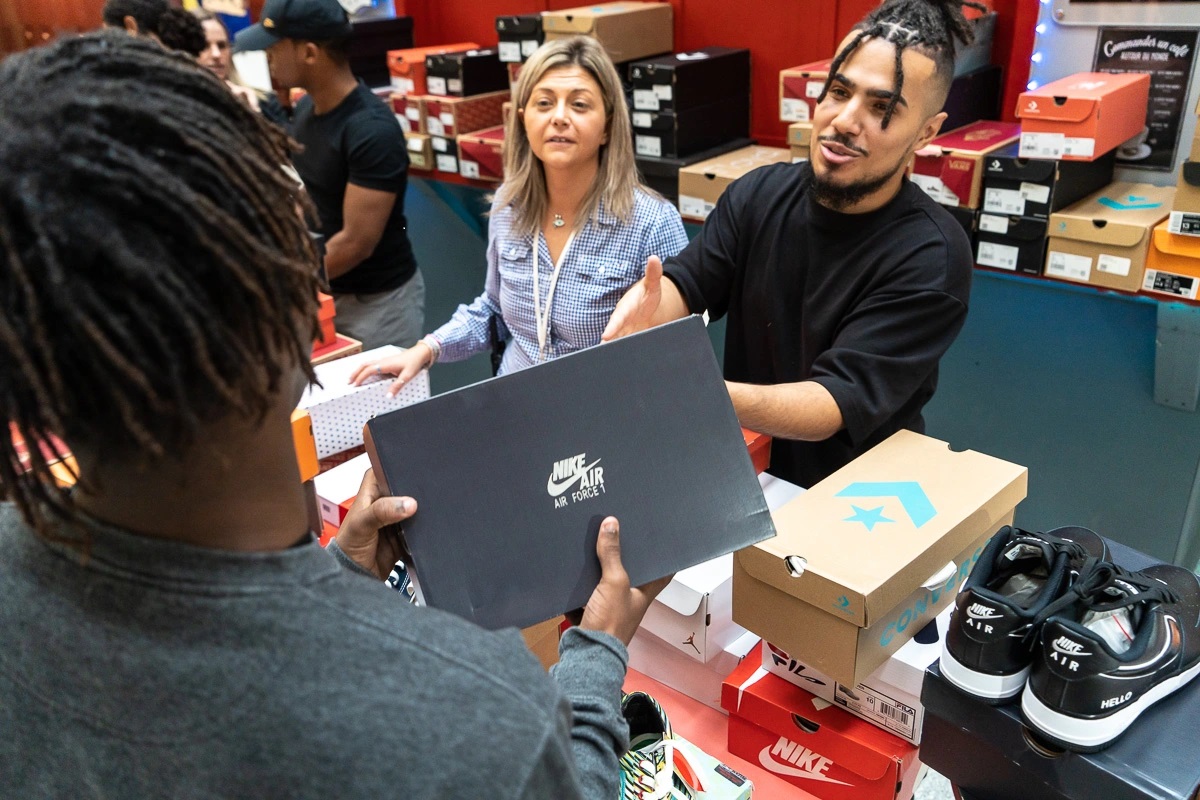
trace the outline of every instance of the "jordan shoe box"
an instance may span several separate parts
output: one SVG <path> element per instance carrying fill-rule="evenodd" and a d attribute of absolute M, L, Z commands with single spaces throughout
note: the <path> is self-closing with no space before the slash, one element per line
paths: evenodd
<path fill-rule="evenodd" d="M 731 673 L 722 686 L 721 704 L 728 714 L 728 751 L 757 765 L 821 800 L 903 800 L 911 797 L 921 768 L 916 747 L 763 669 L 757 648 Z"/>
<path fill-rule="evenodd" d="M 1097 753 L 1087 754 L 1063 751 L 1038 741 L 1022 718 L 1019 701 L 992 707 L 950 685 L 936 665 L 927 672 L 922 693 L 925 715 L 920 758 L 974 800 L 1147 800 L 1192 800 L 1200 787 L 1200 758 L 1193 735 L 1200 715 L 1200 681 L 1193 682 L 1147 709 L 1111 746 Z M 1156 563 L 1150 557 L 1109 540 L 1113 561 L 1133 571 Z"/>

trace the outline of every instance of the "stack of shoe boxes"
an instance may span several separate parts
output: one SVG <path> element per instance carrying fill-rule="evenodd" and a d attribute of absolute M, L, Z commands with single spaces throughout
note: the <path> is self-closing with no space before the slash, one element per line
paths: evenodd
<path fill-rule="evenodd" d="M 1168 222 L 1157 227 L 1154 232 L 1141 291 L 1176 298 L 1197 300 L 1200 287 L 1200 130 L 1198 130 L 1187 161 L 1182 164 L 1178 173 L 1174 200 Z"/>
<path fill-rule="evenodd" d="M 629 65 L 628 74 L 631 91 L 631 112 L 636 156 L 639 169 L 653 188 L 674 201 L 678 195 L 679 169 L 749 145 L 750 95 L 750 54 L 748 50 L 723 47 L 710 47 L 702 50 L 637 61 Z"/>
<path fill-rule="evenodd" d="M 387 63 L 392 91 L 390 98 L 393 113 L 405 134 L 411 169 L 432 170 L 434 166 L 434 153 L 430 136 L 426 124 L 424 98 L 428 91 L 426 79 L 426 55 L 477 49 L 478 45 L 472 41 L 438 46 L 392 50 L 387 53 Z"/>
<path fill-rule="evenodd" d="M 983 181 L 983 198 L 977 224 L 976 263 L 983 266 L 1036 275 L 1042 274 L 1050 215 L 1109 184 L 1112 179 L 1115 162 L 1115 149 L 1091 162 L 1020 158 L 1019 144 L 1015 143 L 986 157 Z"/>
<path fill-rule="evenodd" d="M 437 172 L 460 174 L 456 136 L 499 125 L 502 121 L 502 105 L 509 97 L 507 71 L 496 49 L 476 49 L 449 53 L 431 54 L 426 58 L 426 79 L 428 94 L 425 100 L 425 119 L 431 142 Z"/>

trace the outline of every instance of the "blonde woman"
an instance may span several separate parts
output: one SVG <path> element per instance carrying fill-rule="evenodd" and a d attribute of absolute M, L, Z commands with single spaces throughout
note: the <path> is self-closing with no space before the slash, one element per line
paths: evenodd
<path fill-rule="evenodd" d="M 630 117 L 616 67 L 595 40 L 581 37 L 548 42 L 536 51 L 522 69 L 514 94 L 515 113 L 507 124 L 504 159 L 506 180 L 496 193 L 490 218 L 485 291 L 468 305 L 461 305 L 449 321 L 403 354 L 362 367 L 351 380 L 359 384 L 377 374 L 394 375 L 393 392 L 437 360 L 456 361 L 490 349 L 494 333 L 507 344 L 498 372 L 502 374 L 598 344 L 606 323 L 622 293 L 642 277 L 648 258 L 673 256 L 688 243 L 677 208 L 641 184 L 634 161 Z"/>
<path fill-rule="evenodd" d="M 287 115 L 275 94 L 251 87 L 242 80 L 232 59 L 231 43 L 228 30 L 220 17 L 202 8 L 197 8 L 190 13 L 200 21 L 204 31 L 206 46 L 197 59 L 200 64 L 226 83 L 230 90 L 253 109 L 261 113 L 270 121 L 280 125 L 287 125 Z"/>

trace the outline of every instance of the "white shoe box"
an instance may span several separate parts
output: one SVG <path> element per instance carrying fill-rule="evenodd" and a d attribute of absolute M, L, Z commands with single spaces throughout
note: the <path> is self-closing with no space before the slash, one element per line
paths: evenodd
<path fill-rule="evenodd" d="M 726 715 L 720 704 L 721 688 L 723 682 L 760 640 L 756 635 L 746 632 L 722 649 L 706 663 L 699 662 L 684 654 L 668 643 L 650 633 L 644 627 L 639 629 L 628 646 L 629 667 Z"/>
<path fill-rule="evenodd" d="M 371 468 L 369 456 L 365 453 L 332 468 L 316 476 L 313 480 L 314 487 L 323 520 L 335 527 L 340 527 L 360 488 L 365 472 Z"/>

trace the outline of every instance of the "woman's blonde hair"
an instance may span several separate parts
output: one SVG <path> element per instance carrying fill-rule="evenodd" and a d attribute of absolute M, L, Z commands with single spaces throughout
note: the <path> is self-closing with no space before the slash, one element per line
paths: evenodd
<path fill-rule="evenodd" d="M 522 67 L 513 95 L 514 110 L 507 122 L 504 153 L 504 183 L 496 194 L 499 206 L 512 206 L 514 213 L 514 230 L 522 235 L 535 233 L 547 211 L 548 198 L 543 164 L 534 154 L 524 125 L 521 111 L 529 102 L 535 85 L 551 70 L 575 65 L 587 72 L 600 87 L 606 118 L 607 141 L 599 149 L 599 168 L 593 185 L 585 197 L 575 224 L 580 229 L 603 202 L 605 211 L 626 222 L 633 214 L 636 191 L 641 185 L 634 158 L 631 121 L 622 84 L 613 63 L 596 39 L 580 36 L 545 42 Z"/>

